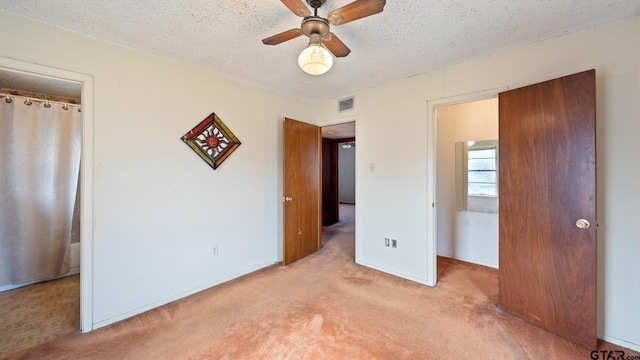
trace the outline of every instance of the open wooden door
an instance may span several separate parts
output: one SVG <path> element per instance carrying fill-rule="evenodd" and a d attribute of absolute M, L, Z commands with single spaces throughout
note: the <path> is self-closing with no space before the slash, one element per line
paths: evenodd
<path fill-rule="evenodd" d="M 322 244 L 321 233 L 321 129 L 317 126 L 286 118 L 284 122 L 283 151 L 284 174 L 283 205 L 283 264 L 287 265 L 320 249 Z"/>
<path fill-rule="evenodd" d="M 499 195 L 500 199 L 499 248 L 499 307 L 529 322 L 589 349 L 597 349 L 596 326 L 596 182 L 595 141 L 595 69 L 584 72 L 505 92 L 499 95 Z"/>

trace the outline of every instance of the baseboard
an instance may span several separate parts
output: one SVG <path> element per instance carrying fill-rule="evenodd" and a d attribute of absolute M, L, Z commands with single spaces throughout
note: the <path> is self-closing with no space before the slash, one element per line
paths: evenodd
<path fill-rule="evenodd" d="M 499 268 L 498 264 L 490 263 L 485 262 L 474 259 L 456 256 L 454 255 L 443 253 L 439 253 L 436 255 L 449 258 L 474 264 L 480 265 L 497 269 Z"/>
<path fill-rule="evenodd" d="M 364 262 L 357 260 L 356 259 L 356 264 L 364 266 L 379 271 L 395 276 L 412 281 L 419 283 L 423 285 L 430 286 L 427 282 L 427 280 L 411 276 L 394 271 L 383 268 Z"/>
<path fill-rule="evenodd" d="M 609 336 L 605 335 L 604 335 L 602 340 L 606 341 L 610 343 L 618 345 L 632 350 L 640 352 L 640 345 L 638 344 L 632 343 L 624 340 Z"/>
<path fill-rule="evenodd" d="M 104 320 L 94 323 L 92 327 L 88 332 L 123 320 L 175 301 L 224 283 L 259 270 L 270 266 L 274 265 L 274 262 L 268 262 L 252 268 L 247 269 L 225 278 L 220 279 L 202 286 L 200 286 L 182 293 L 157 301 L 153 303 Z"/>

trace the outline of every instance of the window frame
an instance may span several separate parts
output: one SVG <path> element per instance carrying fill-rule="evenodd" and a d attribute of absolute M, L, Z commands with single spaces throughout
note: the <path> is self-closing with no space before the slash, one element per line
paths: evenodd
<path fill-rule="evenodd" d="M 498 197 L 498 148 L 497 144 L 493 145 L 480 145 L 476 146 L 475 144 L 471 146 L 467 145 L 467 152 L 465 168 L 466 174 L 466 182 L 467 186 L 466 193 L 467 196 L 487 197 Z M 484 193 L 480 194 L 472 193 L 471 188 L 471 184 L 492 184 L 493 186 L 494 193 Z M 485 169 L 470 169 L 469 163 L 474 160 L 492 160 L 493 165 L 491 169 L 483 170 Z M 471 173 L 493 173 L 495 181 L 471 181 Z M 470 156 L 473 152 L 486 151 L 488 150 L 492 152 L 492 157 L 474 157 Z"/>

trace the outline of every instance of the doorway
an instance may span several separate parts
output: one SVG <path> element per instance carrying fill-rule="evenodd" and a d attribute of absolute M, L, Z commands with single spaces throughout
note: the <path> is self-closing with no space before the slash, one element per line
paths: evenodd
<path fill-rule="evenodd" d="M 81 111 L 81 87 L 79 83 L 48 79 L 33 75 L 0 69 L 0 106 L 2 110 L 1 140 L 2 186 L 0 208 L 3 237 L 2 242 L 3 253 L 0 262 L 2 277 L 0 289 L 1 309 L 7 328 L 12 328 L 12 335 L 0 337 L 1 357 L 39 345 L 46 341 L 64 336 L 80 328 L 80 225 L 79 176 L 82 116 Z"/>
<path fill-rule="evenodd" d="M 335 225 L 337 226 L 344 222 L 345 216 L 355 221 L 356 191 L 356 123 L 354 119 L 321 125 L 323 147 L 322 156 L 322 178 L 323 206 L 322 223 L 323 227 Z"/>
<path fill-rule="evenodd" d="M 427 147 L 428 153 L 427 158 L 428 162 L 427 187 L 427 227 L 429 230 L 427 233 L 427 249 L 429 258 L 434 260 L 429 262 L 426 271 L 426 279 L 425 284 L 429 286 L 436 286 L 437 282 L 438 226 L 436 208 L 437 197 L 438 175 L 441 165 L 438 161 L 437 157 L 438 141 L 436 123 L 436 118 L 437 110 L 452 105 L 461 104 L 478 101 L 497 98 L 499 93 L 508 90 L 508 88 L 498 88 L 480 92 L 451 97 L 433 100 L 427 102 L 427 111 L 428 143 Z M 451 204 L 449 208 L 454 209 L 455 204 Z M 442 204 L 438 203 L 438 207 Z"/>
<path fill-rule="evenodd" d="M 501 154 L 499 161 L 499 183 L 502 200 L 499 233 L 500 262 L 498 303 L 500 308 L 522 319 L 586 348 L 596 348 L 596 278 L 596 229 L 589 224 L 595 221 L 595 70 L 590 70 L 502 92 L 490 91 L 483 94 L 493 98 L 499 92 L 499 125 Z M 428 284 L 434 286 L 437 280 L 436 245 L 437 218 L 436 207 L 437 171 L 439 167 L 436 155 L 437 144 L 436 119 L 436 108 L 470 99 L 474 95 L 428 102 L 429 155 L 428 200 L 431 204 L 428 221 L 431 232 L 428 237 L 429 261 Z"/>
<path fill-rule="evenodd" d="M 4 215 L 10 218 L 3 229 L 13 234 L 13 242 L 22 243 L 21 250 L 7 242 L 5 256 L 13 256 L 4 260 L 2 285 L 0 291 L 6 291 L 58 277 L 76 275 L 80 270 L 80 209 L 79 174 L 81 131 L 81 87 L 79 83 L 63 81 L 0 68 L 0 103 L 6 111 L 3 116 L 4 133 L 1 141 L 5 143 L 7 152 L 3 153 L 4 171 L 9 177 L 5 193 L 8 197 L 3 199 L 1 205 L 4 210 L 11 209 Z M 38 252 L 49 254 L 66 254 L 64 261 L 55 261 L 53 256 L 40 257 L 35 261 Z M 56 179 L 56 196 L 45 185 L 51 177 Z M 65 229 L 71 233 L 67 238 L 49 235 Z M 24 228 L 19 218 L 31 219 Z M 29 195 L 15 196 L 29 188 Z M 39 207 L 48 209 L 48 218 Z M 39 203 L 38 207 L 29 206 L 28 203 Z M 12 184 L 23 183 L 23 188 Z M 50 156 L 46 149 L 53 149 Z M 66 139 L 59 142 L 53 139 Z"/>
<path fill-rule="evenodd" d="M 315 125 L 291 119 L 285 118 L 283 124 L 283 241 L 282 264 L 287 265 L 304 257 L 322 248 L 323 212 L 323 188 L 328 199 L 324 201 L 324 205 L 333 207 L 332 214 L 336 219 L 332 223 L 339 221 L 339 215 L 337 169 L 337 149 L 344 136 L 350 136 L 350 140 L 356 140 L 352 136 L 355 132 L 355 120 L 337 121 L 320 125 Z M 324 181 L 328 186 L 323 183 L 323 165 L 335 170 L 327 173 L 329 180 Z M 327 135 L 337 139 L 325 139 L 323 145 L 322 125 L 336 127 L 323 129 Z M 323 148 L 327 150 L 326 158 L 323 162 Z M 324 218 L 328 218 L 325 210 Z"/>
<path fill-rule="evenodd" d="M 80 170 L 80 210 L 79 219 L 80 225 L 79 240 L 82 245 L 80 252 L 80 328 L 83 333 L 93 330 L 92 311 L 92 282 L 93 224 L 93 93 L 93 80 L 92 76 L 25 62 L 0 57 L 0 71 L 17 76 L 25 81 L 24 85 L 32 91 L 38 86 L 51 86 L 55 84 L 74 84 L 79 87 L 82 101 L 81 161 Z"/>
<path fill-rule="evenodd" d="M 498 195 L 497 187 L 498 125 L 498 97 L 443 106 L 436 109 L 436 204 L 436 233 L 437 255 L 458 260 L 494 268 L 498 268 Z"/>

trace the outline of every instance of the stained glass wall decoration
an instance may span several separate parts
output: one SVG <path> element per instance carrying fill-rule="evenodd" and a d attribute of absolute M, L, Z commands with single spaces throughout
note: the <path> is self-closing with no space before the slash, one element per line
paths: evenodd
<path fill-rule="evenodd" d="M 180 138 L 192 149 L 208 164 L 215 170 L 242 144 L 236 137 L 214 112 Z"/>

